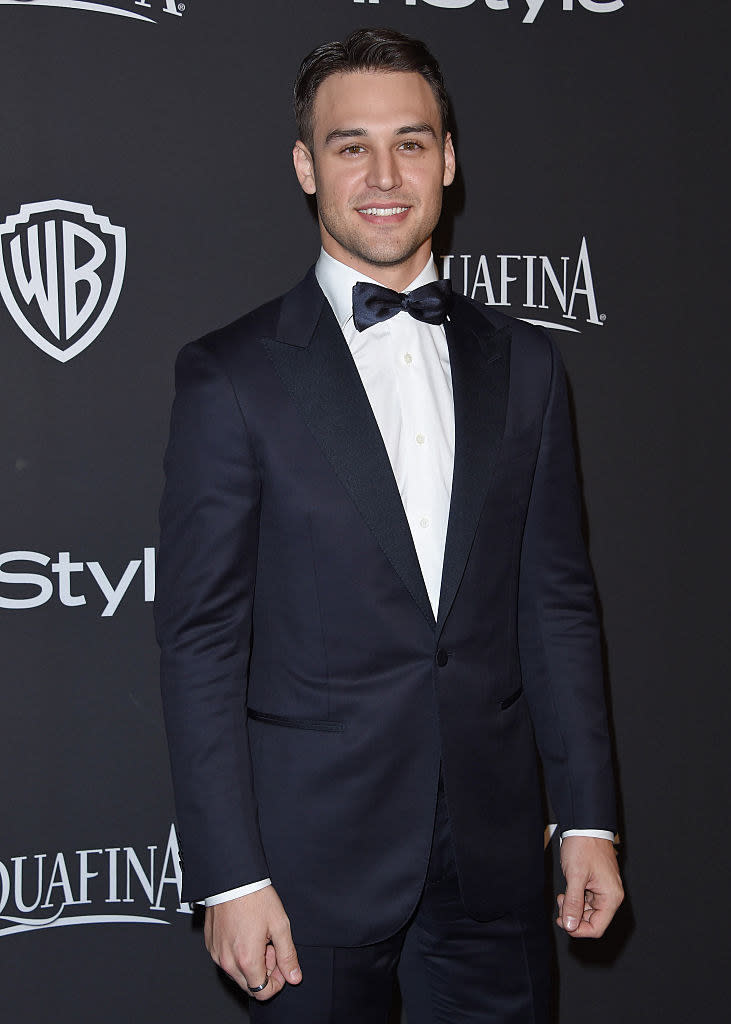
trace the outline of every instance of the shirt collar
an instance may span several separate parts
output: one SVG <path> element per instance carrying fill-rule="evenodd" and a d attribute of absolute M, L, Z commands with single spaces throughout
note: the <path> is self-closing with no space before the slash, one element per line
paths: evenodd
<path fill-rule="evenodd" d="M 357 282 L 362 281 L 379 284 L 373 279 L 335 259 L 322 248 L 315 267 L 316 278 L 334 312 L 342 330 L 352 318 L 352 289 Z M 438 276 L 433 258 L 431 253 L 425 266 L 418 276 L 403 290 L 407 292 L 421 286 L 438 280 Z"/>

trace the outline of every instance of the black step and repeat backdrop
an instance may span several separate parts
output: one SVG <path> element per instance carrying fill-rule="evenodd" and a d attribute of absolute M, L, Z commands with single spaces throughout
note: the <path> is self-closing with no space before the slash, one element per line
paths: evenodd
<path fill-rule="evenodd" d="M 567 362 L 578 433 L 590 544 L 603 609 L 613 720 L 622 791 L 623 859 L 629 899 L 610 937 L 587 948 L 556 938 L 561 1022 L 725 1020 L 722 967 L 727 961 L 729 703 L 726 546 L 728 344 L 724 322 L 726 232 L 722 217 L 727 141 L 725 65 L 729 26 L 724 4 L 702 0 L 114 0 L 0 0 L 1 145 L 0 186 L 0 611 L 2 687 L 0 858 L 0 985 L 3 1021 L 15 1022 L 244 1021 L 245 1002 L 206 959 L 197 915 L 180 903 L 176 837 L 157 686 L 157 654 L 152 628 L 158 505 L 175 355 L 180 346 L 291 286 L 318 253 L 317 230 L 291 170 L 290 84 L 304 52 L 361 24 L 389 24 L 426 39 L 441 59 L 455 106 L 460 171 L 437 242 L 440 262 L 457 289 L 553 330 Z"/>

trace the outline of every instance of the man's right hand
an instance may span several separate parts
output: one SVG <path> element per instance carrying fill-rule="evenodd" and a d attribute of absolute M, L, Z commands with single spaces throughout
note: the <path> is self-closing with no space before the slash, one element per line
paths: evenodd
<path fill-rule="evenodd" d="M 287 915 L 273 886 L 269 885 L 261 890 L 206 908 L 204 934 L 206 947 L 215 963 L 223 969 L 238 985 L 254 998 L 263 1002 L 278 993 L 286 983 L 298 985 L 302 977 Z M 249 988 L 261 986 L 266 978 L 270 979 L 263 990 L 252 994 Z"/>

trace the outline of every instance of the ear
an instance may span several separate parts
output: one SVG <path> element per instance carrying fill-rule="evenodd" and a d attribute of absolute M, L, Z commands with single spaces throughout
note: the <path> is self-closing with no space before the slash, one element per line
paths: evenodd
<path fill-rule="evenodd" d="M 300 139 L 296 141 L 293 151 L 293 159 L 295 171 L 299 182 L 304 192 L 309 195 L 314 195 L 316 192 L 316 185 L 314 171 L 314 162 L 309 149 Z"/>
<path fill-rule="evenodd" d="M 448 186 L 453 182 L 456 170 L 456 157 L 452 140 L 451 133 L 447 133 L 444 144 L 444 169 L 443 186 Z"/>

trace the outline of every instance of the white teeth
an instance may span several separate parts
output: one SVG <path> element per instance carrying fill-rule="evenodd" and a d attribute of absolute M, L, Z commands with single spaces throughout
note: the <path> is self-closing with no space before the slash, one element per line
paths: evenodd
<path fill-rule="evenodd" d="M 370 208 L 362 209 L 358 212 L 368 215 L 383 216 L 391 216 L 405 212 L 409 207 L 396 207 L 387 209 L 381 208 Z"/>

